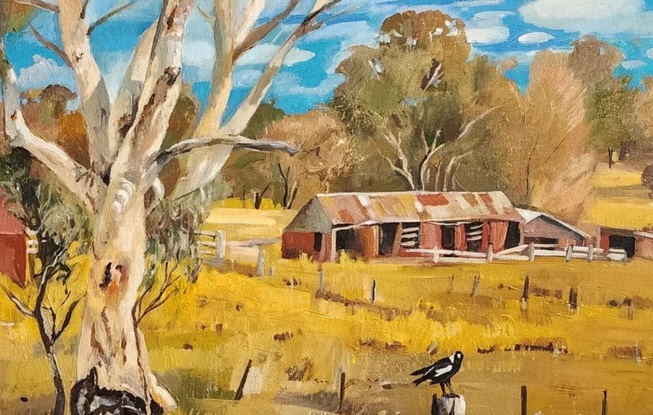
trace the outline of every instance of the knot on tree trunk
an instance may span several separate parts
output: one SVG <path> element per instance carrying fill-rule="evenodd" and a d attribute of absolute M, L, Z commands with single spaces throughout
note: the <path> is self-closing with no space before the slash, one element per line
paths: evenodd
<path fill-rule="evenodd" d="M 99 387 L 97 383 L 97 371 L 94 367 L 87 377 L 77 382 L 72 388 L 70 405 L 71 415 L 148 415 L 147 404 L 145 400 L 126 391 L 103 388 Z M 153 401 L 149 405 L 149 414 L 156 415 L 164 415 L 163 408 Z"/>
<path fill-rule="evenodd" d="M 431 415 L 466 415 L 466 403 L 464 397 L 460 395 L 450 394 L 438 397 L 436 393 L 433 397 Z"/>

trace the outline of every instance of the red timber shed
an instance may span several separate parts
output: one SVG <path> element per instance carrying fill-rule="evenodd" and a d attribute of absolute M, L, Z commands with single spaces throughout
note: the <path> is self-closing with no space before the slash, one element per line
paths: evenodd
<path fill-rule="evenodd" d="M 524 220 L 503 192 L 403 192 L 318 194 L 302 207 L 294 219 L 284 231 L 282 238 L 282 254 L 284 258 L 295 258 L 304 253 L 315 260 L 322 261 L 335 260 L 338 252 L 345 251 L 351 256 L 367 259 L 382 257 L 402 257 L 425 255 L 411 251 L 415 249 L 434 249 L 485 252 L 491 243 L 494 253 L 520 245 L 523 241 Z"/>
<path fill-rule="evenodd" d="M 0 274 L 6 275 L 16 283 L 23 285 L 26 279 L 27 253 L 27 245 L 24 224 L 11 213 L 1 192 L 0 194 Z"/>

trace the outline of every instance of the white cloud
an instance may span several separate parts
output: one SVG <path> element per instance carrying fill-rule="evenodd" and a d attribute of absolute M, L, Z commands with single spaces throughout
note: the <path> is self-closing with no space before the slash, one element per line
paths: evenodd
<path fill-rule="evenodd" d="M 508 28 L 504 26 L 495 26 L 497 27 L 483 28 L 470 28 L 466 30 L 467 38 L 470 43 L 475 44 L 493 44 L 505 42 L 509 38 L 510 32 Z"/>
<path fill-rule="evenodd" d="M 242 55 L 238 61 L 238 65 L 262 65 L 268 63 L 278 49 L 278 46 L 267 43 L 258 45 Z M 315 56 L 314 52 L 297 48 L 293 48 L 288 54 L 284 60 L 284 66 L 292 66 L 296 64 L 308 61 Z"/>
<path fill-rule="evenodd" d="M 467 26 L 466 31 L 468 41 L 473 44 L 493 44 L 505 42 L 510 37 L 510 31 L 508 27 L 503 24 L 503 19 L 508 16 L 515 14 L 507 11 L 488 11 L 475 14 Z"/>
<path fill-rule="evenodd" d="M 471 8 L 489 6 L 497 5 L 502 4 L 503 0 L 466 0 L 462 1 L 459 1 L 451 5 L 459 8 L 462 10 L 467 10 Z"/>
<path fill-rule="evenodd" d="M 653 12 L 646 10 L 644 1 L 640 0 L 534 0 L 522 6 L 519 10 L 525 22 L 544 27 L 572 32 L 609 34 L 628 33 L 643 35 L 653 35 Z"/>
<path fill-rule="evenodd" d="M 653 48 L 647 50 L 646 55 L 649 59 L 653 59 Z"/>
<path fill-rule="evenodd" d="M 628 70 L 631 70 L 640 68 L 646 66 L 646 63 L 640 60 L 630 60 L 626 61 L 623 61 L 621 64 L 622 67 Z"/>
<path fill-rule="evenodd" d="M 43 57 L 39 55 L 33 55 L 34 65 L 20 69 L 17 80 L 19 86 L 22 90 L 43 88 L 52 84 L 57 84 L 65 86 L 72 90 L 76 90 L 76 86 L 73 73 L 67 66 L 59 65 L 55 60 Z"/>
<path fill-rule="evenodd" d="M 344 76 L 337 74 L 330 74 L 316 86 L 309 87 L 301 85 L 301 78 L 295 74 L 289 73 L 281 73 L 275 80 L 273 86 L 272 94 L 280 96 L 281 95 L 290 96 L 288 95 L 303 96 L 311 95 L 316 96 L 323 96 L 330 93 L 344 81 Z"/>
<path fill-rule="evenodd" d="M 254 85 L 254 83 L 262 76 L 262 71 L 254 69 L 246 69 L 236 68 L 233 75 L 233 84 L 234 88 L 248 88 Z"/>
<path fill-rule="evenodd" d="M 535 44 L 544 43 L 554 38 L 554 36 L 544 32 L 533 32 L 522 35 L 518 38 L 518 42 L 524 44 Z"/>
<path fill-rule="evenodd" d="M 328 25 L 307 35 L 305 38 L 308 41 L 335 39 L 348 39 L 352 37 L 364 40 L 369 40 L 370 37 L 374 38 L 375 32 L 370 27 L 368 23 L 364 21 L 349 21 Z"/>

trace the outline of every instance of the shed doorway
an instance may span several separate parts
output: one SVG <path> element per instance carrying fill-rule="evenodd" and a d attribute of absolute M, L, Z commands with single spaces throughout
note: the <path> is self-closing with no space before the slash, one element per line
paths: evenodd
<path fill-rule="evenodd" d="M 609 247 L 615 249 L 621 249 L 625 250 L 628 258 L 632 258 L 635 254 L 635 237 L 626 236 L 618 235 L 609 235 Z"/>
<path fill-rule="evenodd" d="M 344 229 L 336 231 L 336 252 L 345 251 L 349 255 L 355 257 L 361 254 L 361 247 L 357 237 L 355 229 Z"/>
<path fill-rule="evenodd" d="M 441 227 L 441 245 L 442 249 L 447 250 L 455 250 L 455 226 L 443 225 Z"/>
<path fill-rule="evenodd" d="M 520 223 L 511 221 L 508 224 L 508 228 L 504 245 L 504 249 L 508 249 L 519 246 L 521 241 Z"/>
<path fill-rule="evenodd" d="M 378 254 L 381 256 L 389 256 L 393 254 L 394 246 L 398 225 L 399 224 L 393 223 L 388 224 L 381 224 L 379 227 L 380 233 L 378 249 Z"/>

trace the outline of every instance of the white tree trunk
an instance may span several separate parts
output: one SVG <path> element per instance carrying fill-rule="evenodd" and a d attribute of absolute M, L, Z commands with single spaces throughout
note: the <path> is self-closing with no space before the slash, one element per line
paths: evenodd
<path fill-rule="evenodd" d="M 160 412 L 158 407 L 169 408 L 174 407 L 174 401 L 167 391 L 159 387 L 150 370 L 146 347 L 141 335 L 136 327 L 133 312 L 144 273 L 144 254 L 146 249 L 145 214 L 143 194 L 123 180 L 122 186 L 113 186 L 110 190 L 114 197 L 108 198 L 97 217 L 93 242 L 91 271 L 88 279 L 87 298 L 78 352 L 78 382 L 71 394 L 71 414 L 85 414 L 104 405 L 105 409 L 133 407 L 143 414 L 148 413 L 151 404 L 152 413 Z M 151 403 L 152 398 L 157 405 Z"/>

